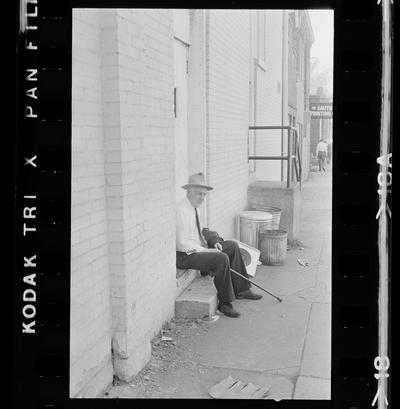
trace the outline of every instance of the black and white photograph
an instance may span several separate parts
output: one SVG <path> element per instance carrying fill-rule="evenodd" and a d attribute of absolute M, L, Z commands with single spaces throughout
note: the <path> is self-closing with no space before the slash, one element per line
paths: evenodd
<path fill-rule="evenodd" d="M 70 290 L 70 335 L 69 398 L 132 399 L 139 398 L 315 400 L 331 400 L 332 187 L 333 161 L 333 9 L 223 9 L 73 8 L 72 13 L 72 122 Z"/>

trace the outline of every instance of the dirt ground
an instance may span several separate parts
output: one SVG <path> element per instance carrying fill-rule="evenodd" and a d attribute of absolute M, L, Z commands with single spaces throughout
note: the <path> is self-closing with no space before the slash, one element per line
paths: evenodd
<path fill-rule="evenodd" d="M 209 322 L 200 319 L 194 320 L 178 319 L 174 318 L 164 326 L 163 333 L 158 334 L 152 341 L 152 357 L 149 363 L 134 377 L 128 383 L 115 378 L 113 385 L 109 387 L 103 397 L 107 399 L 151 398 L 204 399 L 211 399 L 209 389 L 230 375 L 237 380 L 243 380 L 256 386 L 271 388 L 267 399 L 292 399 L 294 387 L 298 373 L 298 368 L 294 368 L 295 372 L 290 368 L 281 373 L 221 367 L 212 365 L 203 365 L 199 363 L 199 355 L 192 347 L 194 339 L 209 331 L 219 321 Z M 162 341 L 162 336 L 172 338 L 172 341 Z M 218 312 L 215 317 L 220 317 Z"/>
<path fill-rule="evenodd" d="M 195 320 L 177 319 L 175 318 L 165 325 L 163 331 L 152 340 L 152 357 L 150 361 L 129 383 L 115 379 L 113 385 L 105 394 L 105 398 L 128 398 L 195 397 L 208 398 L 208 394 L 204 384 L 208 370 L 196 362 L 195 352 L 189 347 L 191 338 L 207 331 L 213 323 L 199 319 Z M 168 340 L 162 341 L 162 336 L 172 338 L 172 341 Z M 188 396 L 188 391 L 192 391 L 192 396 Z"/>

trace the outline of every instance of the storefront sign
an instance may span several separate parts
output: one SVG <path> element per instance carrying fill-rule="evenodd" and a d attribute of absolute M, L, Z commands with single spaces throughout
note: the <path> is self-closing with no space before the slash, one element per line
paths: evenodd
<path fill-rule="evenodd" d="M 332 118 L 332 102 L 321 102 L 313 103 L 315 102 L 310 102 L 310 110 L 311 118 L 330 119 Z"/>

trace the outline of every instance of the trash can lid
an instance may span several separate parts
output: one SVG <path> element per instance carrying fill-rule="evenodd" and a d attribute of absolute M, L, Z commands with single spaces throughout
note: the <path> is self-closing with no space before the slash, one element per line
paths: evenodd
<path fill-rule="evenodd" d="M 243 211 L 238 215 L 243 218 L 258 221 L 268 221 L 272 219 L 274 217 L 271 213 L 263 211 Z"/>

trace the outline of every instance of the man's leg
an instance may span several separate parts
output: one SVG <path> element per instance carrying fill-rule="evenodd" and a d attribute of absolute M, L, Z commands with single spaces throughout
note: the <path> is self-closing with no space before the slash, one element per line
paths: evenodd
<path fill-rule="evenodd" d="M 230 261 L 230 265 L 232 268 L 243 276 L 247 278 L 249 277 L 238 245 L 235 241 L 228 240 L 221 243 L 224 253 L 228 255 Z M 234 291 L 236 295 L 241 292 L 248 290 L 251 286 L 249 282 L 241 278 L 235 274 L 232 274 L 232 282 Z"/>
<path fill-rule="evenodd" d="M 240 274 L 244 277 L 249 278 L 240 250 L 239 246 L 237 242 L 228 240 L 221 243 L 224 252 L 229 256 L 230 262 L 231 267 Z M 242 279 L 236 274 L 232 273 L 232 281 L 235 294 L 236 298 L 244 298 L 253 300 L 257 300 L 263 297 L 262 296 L 253 292 L 250 288 L 251 288 L 251 284 L 246 280 Z"/>
<path fill-rule="evenodd" d="M 235 295 L 232 283 L 230 268 L 229 257 L 225 254 L 221 252 L 204 252 L 194 253 L 190 255 L 181 252 L 177 252 L 177 263 L 176 261 L 177 268 L 186 269 L 195 269 L 203 271 L 207 271 L 210 275 L 214 277 L 214 284 L 217 290 L 217 296 L 220 303 L 228 303 L 235 299 Z"/>

